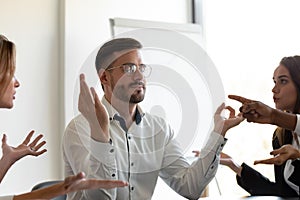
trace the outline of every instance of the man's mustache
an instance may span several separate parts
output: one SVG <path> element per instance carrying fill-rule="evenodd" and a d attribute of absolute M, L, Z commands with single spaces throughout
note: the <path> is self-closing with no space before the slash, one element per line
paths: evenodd
<path fill-rule="evenodd" d="M 140 81 L 138 82 L 134 82 L 129 84 L 130 87 L 141 86 L 145 87 L 145 83 L 144 83 Z"/>

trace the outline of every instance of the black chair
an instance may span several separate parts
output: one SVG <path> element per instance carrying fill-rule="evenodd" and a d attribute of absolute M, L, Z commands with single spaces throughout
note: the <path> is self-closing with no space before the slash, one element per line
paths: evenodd
<path fill-rule="evenodd" d="M 35 190 L 47 187 L 55 184 L 58 183 L 63 182 L 60 180 L 55 180 L 51 181 L 48 181 L 42 182 L 36 185 L 32 188 L 32 191 Z M 51 199 L 54 200 L 65 200 L 67 199 L 67 195 L 63 195 L 59 196 L 55 198 Z"/>

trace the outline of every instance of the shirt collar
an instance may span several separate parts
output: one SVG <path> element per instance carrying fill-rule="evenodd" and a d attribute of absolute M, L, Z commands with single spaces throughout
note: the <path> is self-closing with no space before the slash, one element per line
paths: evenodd
<path fill-rule="evenodd" d="M 110 121 L 112 121 L 114 116 L 116 115 L 120 116 L 117 110 L 109 103 L 105 97 L 106 96 L 103 96 L 101 101 L 105 107 L 108 113 Z M 145 113 L 144 113 L 139 105 L 137 105 L 135 115 L 135 121 L 138 126 L 142 120 L 142 119 L 145 115 Z"/>

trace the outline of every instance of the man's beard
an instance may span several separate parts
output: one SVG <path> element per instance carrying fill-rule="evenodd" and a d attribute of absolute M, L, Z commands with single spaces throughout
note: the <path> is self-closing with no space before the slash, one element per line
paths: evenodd
<path fill-rule="evenodd" d="M 133 91 L 133 92 L 129 97 L 128 94 L 125 92 L 129 90 L 124 87 L 126 86 L 115 86 L 113 93 L 116 98 L 124 102 L 133 103 L 135 104 L 138 103 L 142 102 L 144 99 L 146 89 L 147 88 L 143 87 L 144 92 L 140 91 Z"/>
<path fill-rule="evenodd" d="M 138 92 L 135 92 L 130 96 L 129 103 L 135 103 L 133 104 L 138 103 L 139 103 L 143 101 L 144 99 L 145 93 L 141 94 L 139 94 L 140 93 L 141 93 L 139 90 Z M 136 93 L 137 93 L 138 93 L 137 95 Z M 144 90 L 145 92 L 145 89 Z"/>

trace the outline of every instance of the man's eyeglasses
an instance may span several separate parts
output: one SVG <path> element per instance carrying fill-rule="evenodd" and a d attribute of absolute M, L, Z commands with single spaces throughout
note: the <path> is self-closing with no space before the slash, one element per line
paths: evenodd
<path fill-rule="evenodd" d="M 132 75 L 136 72 L 137 69 L 142 73 L 145 78 L 149 77 L 151 73 L 152 69 L 151 66 L 145 64 L 141 64 L 137 66 L 136 64 L 132 63 L 125 63 L 125 64 L 107 69 L 106 69 L 107 71 L 117 68 L 121 68 L 121 67 L 123 68 L 123 72 L 127 75 L 131 76 Z"/>

